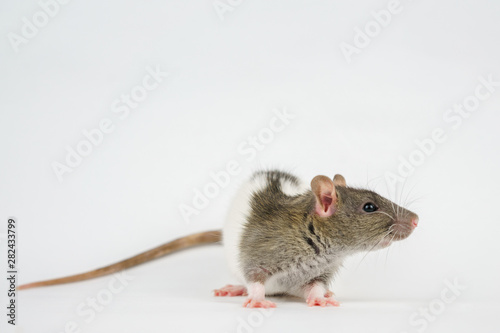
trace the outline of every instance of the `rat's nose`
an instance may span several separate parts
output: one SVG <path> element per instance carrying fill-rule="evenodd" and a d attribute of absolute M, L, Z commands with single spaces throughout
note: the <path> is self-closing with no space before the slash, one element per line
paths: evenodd
<path fill-rule="evenodd" d="M 417 227 L 419 219 L 417 218 L 419 217 L 414 217 L 416 218 L 413 218 L 411 222 L 412 222 L 412 227 L 415 228 Z"/>

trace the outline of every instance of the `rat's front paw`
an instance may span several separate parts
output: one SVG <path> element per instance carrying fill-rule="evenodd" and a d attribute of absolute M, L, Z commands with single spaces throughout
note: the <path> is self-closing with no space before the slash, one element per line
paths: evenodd
<path fill-rule="evenodd" d="M 312 297 L 307 299 L 306 301 L 308 305 L 308 306 L 312 307 L 313 306 L 318 306 L 325 307 L 330 305 L 333 306 L 338 306 L 341 304 L 332 297 L 324 297 L 320 296 L 318 297 Z"/>
<path fill-rule="evenodd" d="M 251 298 L 249 298 L 244 302 L 243 307 L 254 308 L 276 308 L 276 304 L 273 302 L 266 300 L 255 300 Z"/>

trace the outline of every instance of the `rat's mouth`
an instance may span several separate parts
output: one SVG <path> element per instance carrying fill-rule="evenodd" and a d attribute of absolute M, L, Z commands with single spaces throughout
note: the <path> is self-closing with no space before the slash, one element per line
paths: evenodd
<path fill-rule="evenodd" d="M 393 241 L 397 241 L 405 239 L 409 237 L 412 232 L 412 231 L 404 233 L 400 232 L 391 232 L 389 235 L 391 240 L 392 239 Z"/>
<path fill-rule="evenodd" d="M 403 240 L 404 239 L 408 237 L 412 232 L 412 231 L 404 233 L 403 233 L 399 231 L 391 231 L 391 232 L 385 235 L 377 244 L 379 248 L 385 248 L 389 246 L 395 241 Z"/>
<path fill-rule="evenodd" d="M 380 248 L 385 248 L 391 245 L 395 241 L 399 241 L 408 238 L 412 233 L 418 224 L 418 217 L 414 217 L 408 221 L 409 220 L 397 220 L 392 224 L 388 228 L 385 235 L 376 243 L 375 247 Z"/>
<path fill-rule="evenodd" d="M 412 233 L 418 223 L 418 218 L 414 218 L 416 219 L 412 219 L 410 222 L 402 221 L 397 221 L 391 226 L 389 236 L 391 240 L 397 241 L 405 239 L 409 237 Z"/>

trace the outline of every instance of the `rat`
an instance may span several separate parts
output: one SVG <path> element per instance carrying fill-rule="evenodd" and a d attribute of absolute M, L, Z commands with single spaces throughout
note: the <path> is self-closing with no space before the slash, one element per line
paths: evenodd
<path fill-rule="evenodd" d="M 287 172 L 277 170 L 257 171 L 238 191 L 230 207 L 222 230 L 207 231 L 183 237 L 114 264 L 81 274 L 18 286 L 19 290 L 86 280 L 120 271 L 182 249 L 205 244 L 223 242 L 228 266 L 241 285 L 227 285 L 214 291 L 214 296 L 248 296 L 242 306 L 252 308 L 272 308 L 277 306 L 265 296 L 289 295 L 304 298 L 308 306 L 339 306 L 329 286 L 340 269 L 345 258 L 358 252 L 375 250 L 387 247 L 393 242 L 407 238 L 419 224 L 417 215 L 370 190 L 346 186 L 345 177 L 338 174 L 332 178 L 322 175 L 315 176 L 308 187 L 297 177 Z"/>

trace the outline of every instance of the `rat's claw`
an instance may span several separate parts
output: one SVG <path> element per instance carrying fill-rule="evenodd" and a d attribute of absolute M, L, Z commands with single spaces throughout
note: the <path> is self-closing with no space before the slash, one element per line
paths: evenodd
<path fill-rule="evenodd" d="M 315 298 L 310 298 L 306 301 L 308 305 L 308 306 L 312 307 L 315 306 L 319 306 L 323 307 L 331 305 L 332 306 L 338 306 L 341 304 L 332 297 L 313 297 Z"/>
<path fill-rule="evenodd" d="M 243 307 L 254 308 L 276 308 L 276 304 L 273 302 L 266 300 L 258 301 L 251 299 L 253 298 L 249 298 L 244 302 Z"/>
<path fill-rule="evenodd" d="M 309 299 L 305 302 L 307 302 L 308 306 L 312 307 L 313 306 L 318 306 L 325 307 L 326 305 L 326 299 L 324 298 L 312 298 L 314 299 Z"/>

